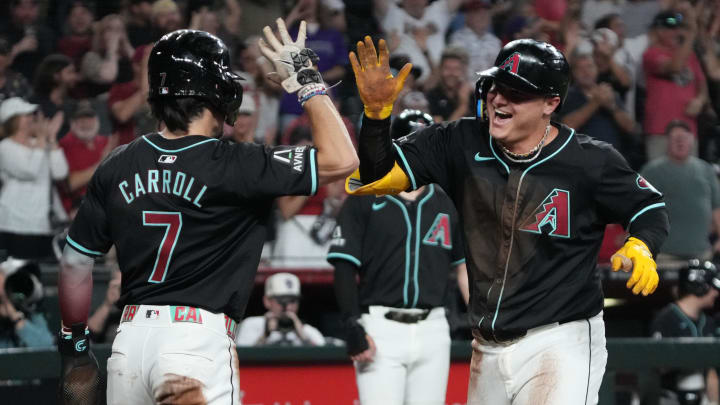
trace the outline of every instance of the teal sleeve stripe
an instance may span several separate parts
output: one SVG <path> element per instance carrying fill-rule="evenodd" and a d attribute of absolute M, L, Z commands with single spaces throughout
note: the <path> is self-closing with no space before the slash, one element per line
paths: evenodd
<path fill-rule="evenodd" d="M 648 206 L 644 208 L 634 215 L 631 219 L 628 225 L 632 223 L 635 219 L 644 213 L 650 210 L 662 207 L 666 205 L 663 201 L 663 203 L 656 203 Z"/>
<path fill-rule="evenodd" d="M 84 247 L 78 243 L 76 242 L 68 235 L 66 238 L 67 242 L 75 249 L 82 253 L 83 253 L 96 256 L 101 256 L 104 254 L 103 253 L 96 251 L 91 250 Z"/>
<path fill-rule="evenodd" d="M 462 264 L 466 262 L 466 259 L 464 258 L 457 260 L 453 262 L 451 262 L 451 267 L 454 267 L 460 264 Z"/>
<path fill-rule="evenodd" d="M 346 260 L 354 264 L 360 268 L 361 264 L 360 260 L 351 255 L 343 253 L 332 252 L 327 255 L 327 260 L 334 259 L 339 259 Z"/>
<path fill-rule="evenodd" d="M 314 148 L 310 148 L 310 160 L 311 182 L 311 194 L 309 194 L 314 196 L 317 192 L 317 171 L 316 156 L 317 150 Z"/>
<path fill-rule="evenodd" d="M 417 189 L 417 185 L 412 171 L 404 155 L 404 154 L 399 146 L 393 143 L 393 145 L 396 149 L 400 158 L 401 158 L 403 164 L 409 177 L 411 183 L 412 189 L 412 190 L 416 190 Z"/>

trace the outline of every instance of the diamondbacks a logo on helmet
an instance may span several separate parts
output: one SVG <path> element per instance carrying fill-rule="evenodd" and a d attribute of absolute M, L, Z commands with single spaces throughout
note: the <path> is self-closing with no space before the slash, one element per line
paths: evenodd
<path fill-rule="evenodd" d="M 638 174 L 636 181 L 637 186 L 641 189 L 647 189 L 660 195 L 662 195 L 662 193 L 660 192 L 645 179 L 645 178 Z"/>
<path fill-rule="evenodd" d="M 521 226 L 520 230 L 528 232 L 540 234 L 545 233 L 550 236 L 570 238 L 570 218 L 569 213 L 570 209 L 569 204 L 570 196 L 568 191 L 555 188 L 550 193 L 536 209 L 530 219 Z"/>
<path fill-rule="evenodd" d="M 520 62 L 520 56 L 518 52 L 515 52 L 508 57 L 499 67 L 499 68 L 510 72 L 518 75 L 518 71 Z"/>
<path fill-rule="evenodd" d="M 423 244 L 430 245 L 440 246 L 446 249 L 451 249 L 452 245 L 449 215 L 444 213 L 439 213 L 436 217 L 433 223 L 423 239 Z"/>

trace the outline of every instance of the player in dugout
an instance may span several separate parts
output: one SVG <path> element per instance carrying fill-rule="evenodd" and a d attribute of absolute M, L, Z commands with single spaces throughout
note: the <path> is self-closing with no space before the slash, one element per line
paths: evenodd
<path fill-rule="evenodd" d="M 305 46 L 306 23 L 302 21 L 296 40 L 292 40 L 281 18 L 277 20 L 279 40 L 268 26 L 264 28 L 266 41 L 259 41 L 264 56 L 275 66 L 276 74 L 286 92 L 296 93 L 310 119 L 314 146 L 279 146 L 271 148 L 251 143 L 231 143 L 219 140 L 224 122 L 232 126 L 242 99 L 241 78 L 231 71 L 229 50 L 220 39 L 204 31 L 180 30 L 165 35 L 153 46 L 148 63 L 149 102 L 154 115 L 162 124 L 159 132 L 148 134 L 114 150 L 97 169 L 67 237 L 59 280 L 59 299 L 63 325 L 58 346 L 62 360 L 60 404 L 98 402 L 99 370 L 88 344 L 87 320 L 92 290 L 92 262 L 115 244 L 122 280 L 120 303 L 125 306 L 108 365 L 107 403 L 135 405 L 165 403 L 240 404 L 238 365 L 234 339 L 251 291 L 271 215 L 272 199 L 282 195 L 312 195 L 319 186 L 344 178 L 357 167 L 357 155 L 344 125 L 328 95 L 323 80 L 315 68 L 317 56 Z"/>
<path fill-rule="evenodd" d="M 635 294 L 649 295 L 655 291 L 659 280 L 653 256 L 666 238 L 669 226 L 663 195 L 630 168 L 625 160 L 611 145 L 593 139 L 551 119 L 551 115 L 563 104 L 570 78 L 569 66 L 563 54 L 549 44 L 528 39 L 511 41 L 502 48 L 493 67 L 480 73 L 476 86 L 476 116 L 430 126 L 396 142 L 391 141 L 389 117 L 395 100 L 411 67 L 408 63 L 394 78 L 388 67 L 389 53 L 384 40 L 379 40 L 379 55 L 369 36 L 349 55 L 364 108 L 359 144 L 360 169 L 347 179 L 346 188 L 350 194 L 395 194 L 433 183 L 439 184 L 455 203 L 463 226 L 470 291 L 470 321 L 474 339 L 467 404 L 522 405 L 541 402 L 547 405 L 596 404 L 607 359 L 603 317 L 603 295 L 596 263 L 606 224 L 621 223 L 630 235 L 612 259 L 612 269 L 632 272 L 626 286 Z"/>

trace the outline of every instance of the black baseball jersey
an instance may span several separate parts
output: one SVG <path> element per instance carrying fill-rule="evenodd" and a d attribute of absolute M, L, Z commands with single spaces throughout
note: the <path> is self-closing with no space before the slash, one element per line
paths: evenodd
<path fill-rule="evenodd" d="M 237 320 L 241 318 L 254 282 L 274 198 L 286 194 L 315 194 L 317 187 L 316 149 L 305 146 L 280 146 L 273 149 L 250 143 L 236 144 L 202 136 L 189 136 L 170 140 L 152 133 L 116 149 L 98 168 L 89 185 L 86 196 L 67 236 L 67 243 L 80 252 L 92 257 L 100 256 L 115 244 L 122 277 L 122 304 L 188 305 L 225 313 Z"/>
<path fill-rule="evenodd" d="M 651 333 L 654 337 L 659 338 L 690 337 L 720 337 L 720 333 L 713 319 L 701 312 L 698 319 L 692 319 L 683 312 L 676 303 L 671 303 L 662 309 L 656 316 L 651 325 Z M 661 384 L 663 388 L 673 390 L 677 389 L 676 383 L 681 376 L 692 372 L 689 370 L 666 370 L 662 373 L 661 380 Z"/>
<path fill-rule="evenodd" d="M 485 339 L 500 341 L 522 336 L 527 329 L 555 322 L 564 322 L 592 317 L 602 310 L 603 298 L 596 262 L 607 223 L 621 223 L 643 241 L 643 229 L 651 229 L 661 236 L 667 235 L 667 218 L 661 194 L 628 166 L 624 158 L 610 145 L 579 134 L 564 125 L 552 123 L 560 132 L 532 163 L 516 164 L 506 158 L 491 137 L 487 126 L 474 119 L 462 119 L 446 125 L 433 125 L 401 139 L 395 145 L 397 160 L 407 175 L 413 188 L 424 184 L 437 183 L 448 193 L 458 209 L 464 230 L 471 296 L 471 324 Z M 649 226 L 638 219 L 658 212 L 663 219 Z"/>
<path fill-rule="evenodd" d="M 453 203 L 441 188 L 431 184 L 412 202 L 399 196 L 349 196 L 340 212 L 328 255 L 328 261 L 346 260 L 358 266 L 360 278 L 359 296 L 360 306 L 378 305 L 399 308 L 431 308 L 443 306 L 448 283 L 449 269 L 464 262 L 464 246 L 456 212 Z"/>

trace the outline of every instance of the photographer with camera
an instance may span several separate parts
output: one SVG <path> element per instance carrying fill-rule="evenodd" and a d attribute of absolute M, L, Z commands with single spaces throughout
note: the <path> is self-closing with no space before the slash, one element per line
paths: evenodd
<path fill-rule="evenodd" d="M 31 347 L 54 346 L 54 339 L 48 328 L 47 322 L 43 314 L 37 310 L 37 305 L 43 297 L 43 287 L 39 280 L 40 270 L 37 264 L 11 258 L 0 264 L 0 348 Z"/>
<path fill-rule="evenodd" d="M 268 310 L 263 316 L 248 317 L 242 323 L 235 343 L 239 346 L 279 345 L 292 346 L 300 346 L 305 345 L 316 346 L 325 345 L 325 340 L 321 333 L 315 328 L 302 322 L 297 315 L 300 298 L 300 281 L 297 276 L 289 273 L 277 273 L 267 278 L 265 285 L 265 294 L 263 298 L 264 307 Z"/>

